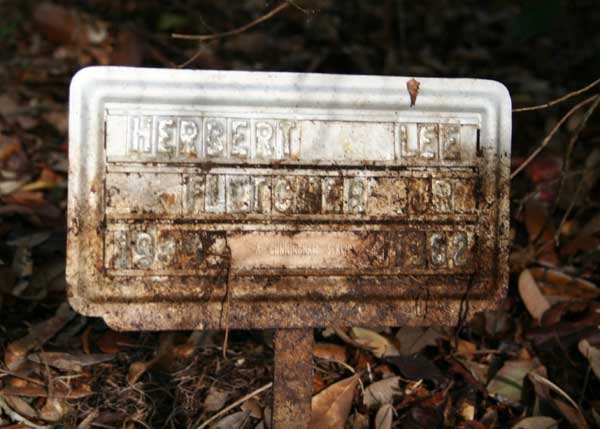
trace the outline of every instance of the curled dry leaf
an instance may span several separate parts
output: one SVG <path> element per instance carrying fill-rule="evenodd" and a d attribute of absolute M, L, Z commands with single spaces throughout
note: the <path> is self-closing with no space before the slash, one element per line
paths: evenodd
<path fill-rule="evenodd" d="M 528 378 L 532 382 L 536 394 L 542 399 L 549 402 L 552 406 L 562 413 L 565 418 L 577 429 L 588 429 L 588 425 L 580 407 L 565 391 L 551 381 L 546 377 L 547 373 L 546 368 L 542 366 L 538 366 L 528 374 Z M 556 395 L 550 395 L 552 390 Z"/>
<path fill-rule="evenodd" d="M 530 268 L 531 274 L 538 284 L 543 293 L 548 297 L 552 296 L 555 301 L 561 300 L 582 299 L 594 299 L 600 296 L 600 289 L 593 283 L 580 278 L 574 277 L 555 269 L 539 268 Z"/>
<path fill-rule="evenodd" d="M 348 420 L 348 427 L 352 429 L 369 429 L 370 425 L 369 424 L 369 419 L 368 415 L 363 414 L 356 412 L 352 414 Z"/>
<path fill-rule="evenodd" d="M 214 386 L 211 386 L 208 391 L 207 395 L 203 403 L 203 407 L 205 411 L 209 412 L 213 412 L 221 410 L 224 406 L 231 395 L 230 392 L 221 389 Z"/>
<path fill-rule="evenodd" d="M 69 384 L 57 381 L 53 384 L 52 397 L 56 399 L 79 399 L 96 394 L 89 385 L 81 382 Z M 48 389 L 44 386 L 30 384 L 25 386 L 13 385 L 5 386 L 0 392 L 0 394 L 8 396 L 17 396 L 37 398 L 38 397 L 48 397 Z"/>
<path fill-rule="evenodd" d="M 554 419 L 549 417 L 541 416 L 536 416 L 532 417 L 528 417 L 520 421 L 511 428 L 513 429 L 558 429 L 558 422 Z"/>
<path fill-rule="evenodd" d="M 394 409 L 392 405 L 388 404 L 383 404 L 379 409 L 375 417 L 375 429 L 391 429 L 393 421 Z"/>
<path fill-rule="evenodd" d="M 546 297 L 541 292 L 537 284 L 530 271 L 526 269 L 521 274 L 519 277 L 518 284 L 519 293 L 529 313 L 535 320 L 539 322 L 546 311 L 551 307 Z"/>
<path fill-rule="evenodd" d="M 209 427 L 212 429 L 240 429 L 245 427 L 250 417 L 249 412 L 245 411 L 240 411 L 235 413 L 234 413 L 227 416 L 211 426 Z"/>
<path fill-rule="evenodd" d="M 48 398 L 46 402 L 40 411 L 39 415 L 43 420 L 51 422 L 58 422 L 62 420 L 68 412 L 69 408 L 66 401 L 55 398 Z"/>
<path fill-rule="evenodd" d="M 250 413 L 251 416 L 257 419 L 262 419 L 263 415 L 263 410 L 259 403 L 257 399 L 253 398 L 250 398 L 245 402 L 241 405 L 241 409 Z"/>
<path fill-rule="evenodd" d="M 504 363 L 502 367 L 495 375 L 488 385 L 487 390 L 489 394 L 502 401 L 517 402 L 521 399 L 524 380 L 528 373 L 535 368 L 539 364 L 534 360 L 512 360 Z"/>
<path fill-rule="evenodd" d="M 399 354 L 408 355 L 421 352 L 425 347 L 438 345 L 437 344 L 438 339 L 444 338 L 444 334 L 437 329 L 432 327 L 425 328 L 419 327 L 401 327 L 396 334 L 396 338 L 399 343 Z"/>
<path fill-rule="evenodd" d="M 400 377 L 396 376 L 397 377 L 391 377 L 372 383 L 367 387 L 365 389 L 363 395 L 363 402 L 366 407 L 370 408 L 386 404 L 392 403 L 393 397 L 403 394 L 399 387 Z"/>
<path fill-rule="evenodd" d="M 59 307 L 53 317 L 32 327 L 28 335 L 8 345 L 5 354 L 5 362 L 8 368 L 13 371 L 19 368 L 19 366 L 25 362 L 28 353 L 33 349 L 41 346 L 60 331 L 75 315 L 67 303 L 63 303 Z"/>
<path fill-rule="evenodd" d="M 597 348 L 591 345 L 588 340 L 582 339 L 578 344 L 578 349 L 588 360 L 592 370 L 597 378 L 600 380 L 600 349 Z"/>
<path fill-rule="evenodd" d="M 354 327 L 350 332 L 352 339 L 362 347 L 372 352 L 375 356 L 379 358 L 387 356 L 397 356 L 399 353 L 394 344 L 387 338 L 369 329 Z"/>
<path fill-rule="evenodd" d="M 347 352 L 345 347 L 337 344 L 329 343 L 316 343 L 313 349 L 313 353 L 314 357 L 325 360 L 343 362 L 345 363 L 347 359 Z"/>
<path fill-rule="evenodd" d="M 466 401 L 461 401 L 459 407 L 459 414 L 465 422 L 470 422 L 474 421 L 476 410 L 475 405 L 470 402 Z"/>
<path fill-rule="evenodd" d="M 20 428 L 45 429 L 49 429 L 53 427 L 49 425 L 39 425 L 34 423 L 30 420 L 24 416 L 13 410 L 7 402 L 4 396 L 0 395 L 0 409 L 1 415 L 5 415 L 14 421 L 18 422 L 17 424 L 9 427 L 16 428 Z"/>
<path fill-rule="evenodd" d="M 45 364 L 66 371 L 80 371 L 83 367 L 105 362 L 112 360 L 115 356 L 108 354 L 73 354 L 58 352 L 41 352 L 43 353 L 32 354 L 28 356 L 28 359 L 39 364 Z"/>
<path fill-rule="evenodd" d="M 409 93 L 411 102 L 410 105 L 411 108 L 415 106 L 420 86 L 420 82 L 413 78 L 411 80 L 407 81 L 407 89 Z"/>
<path fill-rule="evenodd" d="M 172 347 L 174 342 L 174 333 L 169 333 L 161 336 L 159 348 L 154 358 L 148 361 L 137 361 L 131 364 L 129 368 L 127 380 L 130 385 L 135 384 L 144 373 L 158 364 L 171 354 Z"/>
<path fill-rule="evenodd" d="M 309 427 L 312 429 L 343 429 L 345 422 L 348 417 L 351 407 L 355 389 L 358 382 L 358 375 L 353 375 L 330 386 L 312 398 L 312 410 L 311 421 Z"/>
<path fill-rule="evenodd" d="M 29 419 L 34 419 L 38 417 L 37 411 L 26 401 L 20 397 L 16 396 L 12 396 L 6 395 L 7 396 L 2 396 L 2 398 L 10 408 L 19 414 Z"/>

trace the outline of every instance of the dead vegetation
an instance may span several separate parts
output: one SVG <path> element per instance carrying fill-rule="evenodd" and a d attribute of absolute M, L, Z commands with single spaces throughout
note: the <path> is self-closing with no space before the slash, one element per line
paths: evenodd
<path fill-rule="evenodd" d="M 595 1 L 536 1 L 520 7 L 516 2 L 409 2 L 307 1 L 273 2 L 147 1 L 66 1 L 58 2 L 4 2 L 0 30 L 2 53 L 0 112 L 0 428 L 47 427 L 110 428 L 196 427 L 229 428 L 269 427 L 272 344 L 269 332 L 230 332 L 226 353 L 223 349 L 224 332 L 115 333 L 102 322 L 75 315 L 65 304 L 64 266 L 67 159 L 67 91 L 70 78 L 80 66 L 109 64 L 204 68 L 495 78 L 511 89 L 514 107 L 510 293 L 498 310 L 479 315 L 460 330 L 438 328 L 318 329 L 314 352 L 313 427 L 386 428 L 448 427 L 475 428 L 588 428 L 600 426 L 600 289 L 600 176 L 598 66 L 600 12 Z M 171 33 L 212 35 L 191 40 L 172 39 Z"/>

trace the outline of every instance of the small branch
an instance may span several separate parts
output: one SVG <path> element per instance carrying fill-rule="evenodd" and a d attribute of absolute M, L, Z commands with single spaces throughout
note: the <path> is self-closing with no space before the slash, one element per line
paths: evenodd
<path fill-rule="evenodd" d="M 513 114 L 514 113 L 527 111 L 540 110 L 548 108 L 581 94 L 591 89 L 600 83 L 600 78 L 586 86 L 578 90 L 574 91 L 556 99 L 546 103 L 539 105 L 512 109 Z"/>
<path fill-rule="evenodd" d="M 176 39 L 203 41 L 212 40 L 225 37 L 234 36 L 244 32 L 253 27 L 271 18 L 291 5 L 285 1 L 264 15 L 245 25 L 232 30 L 220 33 L 204 35 L 196 35 L 173 33 L 171 36 Z"/>
<path fill-rule="evenodd" d="M 574 147 L 587 123 L 600 103 L 600 95 L 598 95 L 595 100 L 585 113 L 583 118 L 577 127 L 570 139 L 567 148 L 559 183 L 557 194 L 555 201 L 554 211 L 558 205 L 564 189 L 565 181 L 565 177 L 570 170 L 571 158 Z M 573 198 L 572 203 L 562 219 L 555 233 L 554 240 L 557 245 L 558 243 L 561 229 L 566 221 L 568 216 L 574 205 L 577 196 L 584 182 L 582 179 L 576 191 L 576 196 Z"/>
<path fill-rule="evenodd" d="M 195 429 L 202 429 L 207 426 L 211 423 L 218 418 L 222 416 L 251 398 L 258 395 L 264 391 L 272 387 L 272 382 L 265 385 L 246 395 L 223 409 L 205 421 L 199 426 Z"/>
<path fill-rule="evenodd" d="M 598 95 L 594 95 L 584 100 L 573 107 L 565 114 L 553 128 L 534 152 L 521 164 L 511 173 L 511 180 L 519 174 L 541 151 L 546 147 L 563 123 L 578 110 L 582 107 L 595 101 Z"/>

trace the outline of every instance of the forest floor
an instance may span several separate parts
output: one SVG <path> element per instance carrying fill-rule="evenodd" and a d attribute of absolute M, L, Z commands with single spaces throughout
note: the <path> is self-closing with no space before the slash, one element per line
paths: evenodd
<path fill-rule="evenodd" d="M 600 27 L 600 10 L 595 0 L 567 1 L 560 0 L 465 2 L 387 0 L 382 2 L 317 0 L 282 3 L 260 1 L 67 0 L 58 2 L 18 1 L 0 3 L 0 428 L 50 427 L 81 428 L 249 428 L 268 427 L 272 393 L 265 387 L 272 381 L 272 331 L 231 331 L 225 352 L 223 331 L 116 333 L 101 320 L 77 315 L 66 304 L 65 268 L 68 124 L 67 111 L 69 81 L 77 70 L 89 64 L 392 75 L 423 77 L 466 77 L 496 79 L 509 87 L 514 108 L 543 104 L 540 109 L 513 112 L 512 169 L 518 172 L 511 181 L 510 291 L 497 310 L 479 314 L 459 330 L 441 327 L 376 329 L 369 327 L 315 329 L 313 427 L 350 428 L 591 428 L 600 426 L 600 117 L 596 110 L 600 100 Z M 238 29 L 201 42 L 172 38 L 171 33 L 216 34 Z M 253 392 L 250 398 L 233 407 L 237 400 Z"/>

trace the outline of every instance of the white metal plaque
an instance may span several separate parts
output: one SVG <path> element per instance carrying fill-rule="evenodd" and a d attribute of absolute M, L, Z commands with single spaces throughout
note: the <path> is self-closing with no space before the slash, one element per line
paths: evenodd
<path fill-rule="evenodd" d="M 410 78 L 310 74 L 169 70 L 93 66 L 79 72 L 72 81 L 70 100 L 70 143 L 68 277 L 71 304 L 83 314 L 103 316 L 110 325 L 122 329 L 184 329 L 215 327 L 290 327 L 361 324 L 455 324 L 467 298 L 471 313 L 493 305 L 505 291 L 507 280 L 508 188 L 511 126 L 510 96 L 502 84 L 485 80 L 420 78 L 420 92 L 413 108 L 405 85 Z"/>

